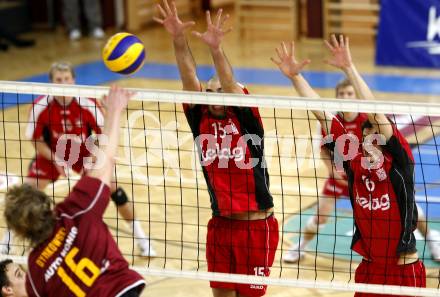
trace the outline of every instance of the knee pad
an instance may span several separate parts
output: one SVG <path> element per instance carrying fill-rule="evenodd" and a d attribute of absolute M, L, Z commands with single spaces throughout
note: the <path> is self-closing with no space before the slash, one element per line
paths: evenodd
<path fill-rule="evenodd" d="M 125 191 L 120 187 L 118 187 L 115 192 L 114 191 L 111 195 L 111 197 L 116 206 L 121 206 L 127 203 L 128 201 L 128 197 Z"/>

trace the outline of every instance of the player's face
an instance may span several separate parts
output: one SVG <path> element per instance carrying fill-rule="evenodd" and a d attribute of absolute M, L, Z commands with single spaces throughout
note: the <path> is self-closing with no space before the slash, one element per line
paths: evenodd
<path fill-rule="evenodd" d="M 26 292 L 25 285 L 25 281 L 26 275 L 23 269 L 18 265 L 14 263 L 12 263 L 6 266 L 6 274 L 9 280 L 10 284 L 8 287 L 4 287 L 3 290 L 7 290 L 11 292 L 10 296 L 22 297 L 26 297 L 28 296 Z"/>
<path fill-rule="evenodd" d="M 372 163 L 376 161 L 380 156 L 381 155 L 377 155 L 371 154 L 372 153 L 366 151 L 365 148 L 364 142 L 366 137 L 369 135 L 374 134 L 379 134 L 378 130 L 374 127 L 372 128 L 367 128 L 363 129 L 363 141 L 362 139 L 363 144 L 362 151 L 363 151 L 363 155 L 369 158 L 369 161 Z M 382 152 L 382 148 L 379 144 L 378 146 L 377 140 L 373 140 L 372 144 L 378 151 Z"/>
<path fill-rule="evenodd" d="M 70 71 L 63 71 L 55 70 L 52 75 L 52 82 L 56 84 L 75 84 L 75 81 Z"/>
<path fill-rule="evenodd" d="M 225 106 L 219 105 L 211 105 L 207 108 L 211 114 L 216 117 L 224 117 L 226 109 Z M 209 80 L 207 85 L 206 92 L 213 92 L 222 93 L 222 89 L 219 80 L 216 80 L 212 79 L 210 80 Z"/>
<path fill-rule="evenodd" d="M 353 86 L 347 86 L 345 87 L 341 87 L 337 90 L 336 97 L 339 99 L 356 99 L 356 94 L 354 89 Z"/>

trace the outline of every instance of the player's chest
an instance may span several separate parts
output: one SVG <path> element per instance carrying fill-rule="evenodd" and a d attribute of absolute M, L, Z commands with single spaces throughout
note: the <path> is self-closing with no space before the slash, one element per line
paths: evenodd
<path fill-rule="evenodd" d="M 241 126 L 238 120 L 235 116 L 222 119 L 215 119 L 211 117 L 207 116 L 203 116 L 200 126 L 200 134 L 204 137 L 208 138 L 213 141 L 223 146 L 235 147 L 240 140 L 241 136 Z"/>
<path fill-rule="evenodd" d="M 389 172 L 383 168 L 378 168 L 380 169 L 370 172 L 359 172 L 355 175 L 353 188 L 354 200 L 354 207 L 358 214 L 363 212 L 366 216 L 370 216 L 373 211 L 376 218 L 382 216 L 388 216 L 389 212 L 393 212 L 398 209 L 397 204 L 396 197 L 391 180 L 389 177 Z"/>
<path fill-rule="evenodd" d="M 46 124 L 50 130 L 54 133 L 70 134 L 74 134 L 78 135 L 88 130 L 87 126 L 79 109 L 76 108 L 64 109 L 57 107 L 48 110 L 47 115 L 46 113 L 47 122 Z"/>

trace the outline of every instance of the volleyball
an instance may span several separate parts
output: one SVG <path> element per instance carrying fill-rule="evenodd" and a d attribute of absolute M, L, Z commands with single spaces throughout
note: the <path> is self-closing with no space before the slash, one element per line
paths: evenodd
<path fill-rule="evenodd" d="M 143 66 L 145 58 L 145 47 L 138 37 L 129 33 L 118 33 L 110 37 L 103 49 L 102 54 L 103 61 L 107 68 L 113 72 L 126 75 L 134 73 Z"/>

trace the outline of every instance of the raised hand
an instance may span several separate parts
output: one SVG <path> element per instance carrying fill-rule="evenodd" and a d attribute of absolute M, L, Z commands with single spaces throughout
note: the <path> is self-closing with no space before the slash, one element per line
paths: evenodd
<path fill-rule="evenodd" d="M 163 0 L 163 8 L 160 4 L 156 4 L 158 9 L 163 18 L 153 17 L 155 21 L 163 25 L 165 28 L 174 38 L 182 35 L 186 29 L 190 27 L 195 25 L 195 22 L 191 21 L 187 22 L 182 22 L 179 18 L 176 6 L 174 1 L 171 2 L 171 8 L 167 0 Z"/>
<path fill-rule="evenodd" d="M 232 30 L 232 28 L 224 29 L 224 24 L 229 18 L 228 14 L 222 17 L 222 9 L 219 9 L 214 23 L 212 22 L 210 13 L 208 10 L 206 13 L 207 28 L 206 32 L 202 33 L 195 31 L 191 32 L 199 38 L 211 48 L 216 49 L 220 48 L 221 43 L 224 36 Z"/>
<path fill-rule="evenodd" d="M 104 97 L 104 106 L 105 104 L 107 114 L 112 114 L 119 113 L 128 106 L 128 102 L 134 95 L 134 93 L 117 86 L 113 85 L 110 88 L 109 95 Z"/>
<path fill-rule="evenodd" d="M 324 41 L 332 56 L 324 62 L 335 67 L 343 70 L 348 68 L 352 66 L 352 61 L 351 54 L 349 46 L 349 38 L 339 34 L 339 41 L 333 33 L 330 42 L 326 40 Z"/>
<path fill-rule="evenodd" d="M 293 40 L 290 45 L 289 50 L 286 46 L 284 42 L 282 42 L 280 48 L 275 49 L 278 56 L 279 60 L 274 59 L 276 58 L 271 57 L 271 59 L 279 68 L 284 75 L 290 78 L 292 78 L 300 73 L 304 67 L 310 63 L 311 61 L 308 59 L 301 62 L 298 62 L 295 56 L 295 46 Z"/>

